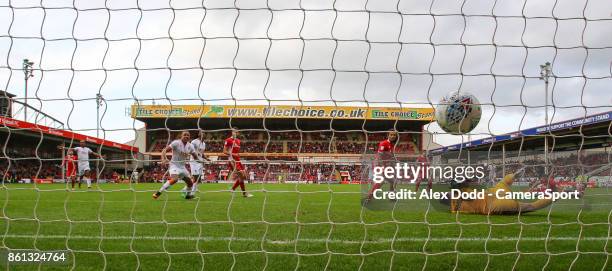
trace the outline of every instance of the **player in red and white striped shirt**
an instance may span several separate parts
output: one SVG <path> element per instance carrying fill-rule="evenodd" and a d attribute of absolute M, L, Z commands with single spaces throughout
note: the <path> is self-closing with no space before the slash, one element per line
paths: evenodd
<path fill-rule="evenodd" d="M 74 189 L 76 178 L 76 158 L 73 154 L 73 153 L 72 149 L 68 149 L 67 153 L 62 162 L 62 167 L 64 168 L 65 166 L 65 174 L 66 182 L 69 178 L 71 182 L 72 191 Z M 79 182 L 79 188 L 81 188 L 81 182 Z"/>
<path fill-rule="evenodd" d="M 226 139 L 224 145 L 223 154 L 228 155 L 230 175 L 229 179 L 236 179 L 236 180 L 232 187 L 232 190 L 235 190 L 239 185 L 241 189 L 244 197 L 252 197 L 253 195 L 246 192 L 244 181 L 248 178 L 244 166 L 241 162 L 240 157 L 240 147 L 241 141 L 238 137 L 240 132 L 235 127 L 232 131 L 232 136 Z"/>
<path fill-rule="evenodd" d="M 397 143 L 398 139 L 398 134 L 394 131 L 390 131 L 386 140 L 381 141 L 378 145 L 376 161 L 374 162 L 374 166 L 380 166 L 382 167 L 393 166 L 396 161 L 394 153 L 395 144 Z M 378 189 L 382 186 L 382 182 L 380 183 L 374 183 L 371 189 L 369 190 L 367 200 L 369 200 L 373 197 L 374 190 Z M 395 184 L 393 181 L 389 180 L 390 187 L 391 191 L 395 191 Z"/>

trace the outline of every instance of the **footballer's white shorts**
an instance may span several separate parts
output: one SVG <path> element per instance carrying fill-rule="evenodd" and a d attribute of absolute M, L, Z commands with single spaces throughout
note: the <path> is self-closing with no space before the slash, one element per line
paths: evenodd
<path fill-rule="evenodd" d="M 80 176 L 84 176 L 87 171 L 90 171 L 89 162 L 87 161 L 81 161 L 83 162 L 78 162 L 78 170 L 77 174 L 80 178 Z"/>
<path fill-rule="evenodd" d="M 191 174 L 190 173 L 185 166 L 178 166 L 170 164 L 168 172 L 170 176 L 173 176 L 178 175 L 178 176 L 180 179 L 185 178 L 191 178 Z"/>
<path fill-rule="evenodd" d="M 202 175 L 203 167 L 201 163 L 197 162 L 190 162 L 190 167 L 192 176 L 193 175 Z"/>

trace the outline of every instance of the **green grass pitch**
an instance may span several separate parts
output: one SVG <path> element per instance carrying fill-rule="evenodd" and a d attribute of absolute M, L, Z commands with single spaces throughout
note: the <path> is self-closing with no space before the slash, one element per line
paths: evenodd
<path fill-rule="evenodd" d="M 89 191 L 65 192 L 63 184 L 33 186 L 8 184 L 0 192 L 2 249 L 71 250 L 74 254 L 67 265 L 1 265 L 11 270 L 299 270 L 423 270 L 500 270 L 612 270 L 611 209 L 612 189 L 591 189 L 587 191 L 589 205 L 588 211 L 560 201 L 549 209 L 519 216 L 488 216 L 447 213 L 429 207 L 426 201 L 410 201 L 411 208 L 398 208 L 394 211 L 373 211 L 360 207 L 359 185 L 246 184 L 256 197 L 244 198 L 227 191 L 229 184 L 202 184 L 196 200 L 188 201 L 181 198 L 179 191 L 183 185 L 179 183 L 157 200 L 151 198 L 152 191 L 159 188 L 159 184 L 104 184 Z"/>

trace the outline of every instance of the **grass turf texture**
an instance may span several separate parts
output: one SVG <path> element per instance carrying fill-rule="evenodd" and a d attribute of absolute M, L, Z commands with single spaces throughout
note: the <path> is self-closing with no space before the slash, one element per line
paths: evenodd
<path fill-rule="evenodd" d="M 150 198 L 160 184 L 108 184 L 96 186 L 89 193 L 85 188 L 74 192 L 65 192 L 63 184 L 39 185 L 36 192 L 33 185 L 11 184 L 0 190 L 2 249 L 73 250 L 69 265 L 42 265 L 39 270 L 167 270 L 321 270 L 326 268 L 330 270 L 421 270 L 424 264 L 427 270 L 480 270 L 569 270 L 612 270 L 611 209 L 612 191 L 605 189 L 589 189 L 586 194 L 604 195 L 590 198 L 592 205 L 587 212 L 560 202 L 552 208 L 520 216 L 492 216 L 453 214 L 427 207 L 427 201 L 411 201 L 409 210 L 398 207 L 395 211 L 373 211 L 361 207 L 358 185 L 246 184 L 256 197 L 246 198 L 227 192 L 229 184 L 200 184 L 199 199 L 188 201 L 181 198 L 179 192 L 183 185 L 179 184 L 156 200 Z M 11 270 L 38 270 L 38 265 L 7 265 L 3 265 Z"/>

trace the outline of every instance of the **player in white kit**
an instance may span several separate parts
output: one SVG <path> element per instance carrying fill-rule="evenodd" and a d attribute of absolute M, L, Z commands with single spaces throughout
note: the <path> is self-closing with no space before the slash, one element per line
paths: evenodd
<path fill-rule="evenodd" d="M 83 179 L 85 179 L 87 184 L 87 188 L 91 188 L 91 180 L 89 177 L 90 170 L 89 161 L 89 155 L 91 154 L 99 159 L 103 159 L 103 156 L 97 153 L 92 151 L 90 148 L 86 147 L 86 143 L 84 139 L 80 141 L 80 146 L 72 149 L 77 155 L 77 174 L 79 183 L 79 187 Z"/>
<path fill-rule="evenodd" d="M 190 164 L 190 168 L 192 176 L 194 183 L 191 189 L 193 195 L 197 190 L 197 186 L 201 181 L 202 176 L 203 172 L 203 166 L 202 161 L 207 160 L 205 154 L 206 145 L 204 141 L 204 132 L 200 131 L 197 138 L 190 142 L 194 149 L 196 153 L 197 158 L 196 160 L 192 159 L 189 164 Z"/>
<path fill-rule="evenodd" d="M 188 131 L 183 131 L 180 138 L 171 142 L 171 143 L 162 150 L 161 159 L 162 157 L 162 164 L 165 164 L 169 162 L 169 167 L 168 172 L 171 178 L 165 182 L 159 190 L 159 191 L 152 195 L 155 200 L 160 196 L 162 192 L 166 190 L 179 180 L 183 180 L 186 184 L 187 190 L 191 190 L 193 183 L 192 176 L 186 167 L 186 163 L 189 159 L 190 155 L 195 160 L 199 160 L 193 145 L 189 142 L 190 138 L 190 135 Z M 168 161 L 167 154 L 168 151 L 172 151 L 172 156 L 171 161 Z M 185 197 L 187 199 L 192 199 L 193 197 L 192 193 L 188 193 Z"/>
<path fill-rule="evenodd" d="M 255 173 L 254 171 L 250 171 L 249 174 L 249 183 L 254 183 L 255 179 Z"/>
<path fill-rule="evenodd" d="M 138 183 L 140 175 L 140 172 L 139 174 L 138 169 L 134 169 L 131 176 L 131 182 L 134 183 Z"/>

